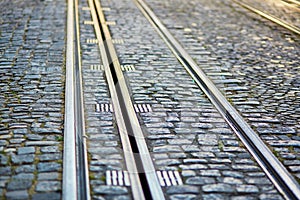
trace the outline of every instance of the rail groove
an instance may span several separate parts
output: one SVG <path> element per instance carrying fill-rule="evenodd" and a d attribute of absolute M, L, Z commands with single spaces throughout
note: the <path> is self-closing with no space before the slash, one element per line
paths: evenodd
<path fill-rule="evenodd" d="M 145 2 L 142 0 L 133 0 L 144 15 L 154 27 L 177 58 L 202 90 L 207 96 L 243 143 L 279 191 L 287 199 L 300 199 L 300 188 L 298 183 L 264 143 L 245 121 L 238 112 L 226 99 L 217 88 L 209 79 L 195 62 L 171 34 Z"/>
<path fill-rule="evenodd" d="M 91 11 L 92 18 L 94 22 L 94 27 L 98 43 L 106 77 L 112 102 L 114 112 L 124 152 L 125 162 L 128 172 L 131 185 L 133 198 L 141 200 L 144 199 L 164 199 L 164 195 L 161 187 L 151 158 L 144 138 L 143 133 L 138 121 L 133 104 L 130 97 L 124 78 L 121 66 L 118 59 L 108 27 L 107 23 L 104 16 L 100 1 L 94 0 L 88 0 Z"/>

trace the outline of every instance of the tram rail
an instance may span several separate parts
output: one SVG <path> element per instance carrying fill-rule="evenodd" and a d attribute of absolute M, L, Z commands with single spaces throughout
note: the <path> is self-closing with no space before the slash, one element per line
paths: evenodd
<path fill-rule="evenodd" d="M 65 100 L 66 98 L 65 111 L 64 146 L 64 154 L 63 183 L 63 199 L 90 199 L 90 191 L 89 182 L 86 140 L 84 116 L 83 99 L 81 65 L 80 54 L 79 29 L 78 6 L 78 1 L 69 0 L 68 3 L 68 19 L 67 17 L 68 25 L 66 73 L 66 87 Z"/>
<path fill-rule="evenodd" d="M 244 8 L 245 8 L 250 11 L 270 21 L 287 29 L 296 34 L 300 35 L 300 28 L 292 24 L 282 20 L 277 17 L 266 12 L 256 8 L 244 2 L 235 0 L 231 0 L 234 2 Z M 294 1 L 293 2 L 294 4 Z M 299 2 L 298 3 L 299 5 Z"/>

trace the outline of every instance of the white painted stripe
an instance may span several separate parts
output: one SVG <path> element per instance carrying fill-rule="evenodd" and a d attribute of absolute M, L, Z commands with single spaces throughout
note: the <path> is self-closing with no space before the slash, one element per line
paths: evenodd
<path fill-rule="evenodd" d="M 105 108 L 104 109 L 105 105 L 103 104 L 101 104 L 101 108 L 100 112 L 104 112 Z"/>
<path fill-rule="evenodd" d="M 123 179 L 123 175 L 122 171 L 118 171 L 118 182 L 120 186 L 123 186 L 124 184 Z"/>
<path fill-rule="evenodd" d="M 166 171 L 162 171 L 162 174 L 167 186 L 171 186 L 171 183 L 169 179 L 168 174 Z"/>
<path fill-rule="evenodd" d="M 148 112 L 152 112 L 152 108 L 150 104 L 147 104 Z"/>
<path fill-rule="evenodd" d="M 178 171 L 174 171 L 174 174 L 177 180 L 178 184 L 178 185 L 182 185 L 183 183 L 180 175 Z"/>
<path fill-rule="evenodd" d="M 172 185 L 177 185 L 177 183 L 173 173 L 175 172 L 171 171 L 168 171 L 168 172 Z"/>
<path fill-rule="evenodd" d="M 113 185 L 118 185 L 117 178 L 117 173 L 114 169 L 112 172 L 112 181 Z"/>
<path fill-rule="evenodd" d="M 139 113 L 139 109 L 137 105 L 138 104 L 134 104 L 134 106 L 135 112 Z"/>
<path fill-rule="evenodd" d="M 141 113 L 145 112 L 144 111 L 143 108 L 141 104 L 138 104 L 138 108 Z"/>
<path fill-rule="evenodd" d="M 106 184 L 108 185 L 112 185 L 111 176 L 111 171 L 106 171 Z"/>
<path fill-rule="evenodd" d="M 113 107 L 112 103 L 111 105 L 110 103 L 110 112 L 114 112 Z"/>
<path fill-rule="evenodd" d="M 124 171 L 124 178 L 125 186 L 130 186 L 130 182 L 128 172 L 126 171 Z"/>
<path fill-rule="evenodd" d="M 161 171 L 157 171 L 157 175 L 159 182 L 161 186 L 165 186 L 165 183 L 161 173 Z"/>
<path fill-rule="evenodd" d="M 146 104 L 142 104 L 142 105 L 144 112 L 149 112 L 148 109 L 147 105 Z"/>

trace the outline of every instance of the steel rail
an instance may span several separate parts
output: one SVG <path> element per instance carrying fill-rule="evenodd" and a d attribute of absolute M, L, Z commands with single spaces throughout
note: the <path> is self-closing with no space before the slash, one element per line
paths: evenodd
<path fill-rule="evenodd" d="M 243 143 L 270 179 L 281 194 L 288 199 L 300 199 L 300 187 L 298 183 L 282 164 L 274 155 L 270 150 L 239 114 L 237 110 L 232 106 L 217 88 L 210 80 L 190 56 L 173 36 L 149 7 L 143 0 L 133 0 L 141 11 L 153 26 L 177 58 L 182 64 L 198 85 L 207 96 Z"/>
<path fill-rule="evenodd" d="M 133 197 L 135 199 L 141 200 L 144 199 L 165 199 L 149 152 L 144 138 L 143 133 L 137 118 L 121 68 L 116 52 L 113 45 L 109 30 L 107 26 L 100 2 L 97 0 L 88 0 L 91 11 L 94 26 L 104 68 L 106 77 L 108 84 L 113 106 L 124 153 L 126 166 L 129 173 Z"/>
<path fill-rule="evenodd" d="M 247 4 L 240 1 L 234 0 L 232 0 L 232 1 L 241 6 L 263 17 L 285 28 L 299 35 L 300 35 L 300 28 L 297 27 L 282 20 L 272 15 L 255 8 Z"/>
<path fill-rule="evenodd" d="M 64 140 L 63 171 L 63 184 L 62 199 L 66 200 L 70 199 L 75 200 L 79 199 L 90 200 L 90 194 L 88 170 L 86 145 L 83 106 L 82 81 L 80 51 L 79 30 L 78 7 L 78 0 L 68 0 L 67 31 L 67 41 L 66 64 L 66 75 L 65 98 L 65 109 Z"/>
<path fill-rule="evenodd" d="M 294 4 L 298 6 L 300 6 L 300 2 L 297 0 L 282 0 L 282 1 Z"/>
<path fill-rule="evenodd" d="M 75 39 L 74 31 L 75 27 L 74 22 L 74 4 L 73 0 L 68 0 L 67 21 L 67 36 L 66 59 L 66 72 L 65 95 L 65 101 L 64 128 L 64 139 L 63 162 L 63 172 L 62 199 L 66 200 L 71 199 L 77 200 L 77 179 L 76 162 L 76 156 L 74 152 L 76 152 L 76 147 L 75 124 L 75 101 L 74 76 L 74 37 Z"/>

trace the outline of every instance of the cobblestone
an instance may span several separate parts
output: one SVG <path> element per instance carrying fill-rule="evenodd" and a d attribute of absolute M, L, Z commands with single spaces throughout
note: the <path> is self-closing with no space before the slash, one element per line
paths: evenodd
<path fill-rule="evenodd" d="M 7 188 L 8 191 L 19 190 L 24 190 L 29 189 L 32 185 L 32 180 L 24 179 L 13 179 L 12 181 L 8 183 Z"/>
<path fill-rule="evenodd" d="M 29 195 L 27 191 L 25 190 L 21 190 L 19 191 L 15 191 L 7 192 L 6 194 L 6 198 L 10 200 L 24 200 L 28 199 Z"/>
<path fill-rule="evenodd" d="M 36 191 L 39 192 L 48 192 L 61 190 L 61 183 L 58 181 L 40 181 L 36 186 Z"/>
<path fill-rule="evenodd" d="M 39 163 L 37 166 L 37 170 L 40 172 L 47 172 L 60 171 L 61 169 L 61 164 L 53 162 L 48 162 L 50 163 Z"/>
<path fill-rule="evenodd" d="M 123 71 L 134 103 L 152 104 L 152 112 L 137 114 L 157 170 L 177 170 L 183 178 L 183 185 L 167 187 L 163 189 L 169 199 L 283 199 L 278 192 L 222 118 L 163 42 L 159 36 L 130 0 L 100 1 L 111 10 L 105 13 L 106 20 L 116 22 L 116 26 L 109 26 L 113 38 L 123 39 L 124 43 L 115 45 L 121 64 L 135 64 L 135 71 Z M 65 23 L 66 2 L 53 1 L 4 0 L 0 2 L 1 22 L 0 37 L 0 120 L 0 196 L 7 199 L 61 199 L 63 115 Z M 299 127 L 299 85 L 298 38 L 251 14 L 244 15 L 244 10 L 228 0 L 220 1 L 193 0 L 186 4 L 178 0 L 146 0 L 175 36 L 191 54 L 193 58 L 260 135 L 272 148 L 291 172 L 300 178 L 299 157 L 300 148 Z M 93 44 L 87 44 L 87 39 L 95 38 L 93 26 L 82 23 L 91 19 L 89 10 L 81 8 L 89 6 L 86 0 L 79 1 L 81 45 L 86 126 L 88 145 L 92 199 L 132 199 L 130 187 L 114 186 L 105 185 L 105 170 L 126 170 L 117 126 L 113 112 L 96 112 L 95 107 L 96 103 L 111 104 L 110 94 L 108 90 L 104 71 L 90 69 L 91 65 L 101 64 L 98 46 Z"/>
<path fill-rule="evenodd" d="M 61 194 L 59 193 L 50 192 L 50 193 L 48 192 L 46 193 L 37 193 L 33 195 L 32 199 L 35 200 L 45 199 L 49 200 L 47 199 L 52 200 L 57 200 L 61 199 Z"/>
<path fill-rule="evenodd" d="M 34 174 L 37 173 L 37 166 L 38 160 L 36 160 L 39 150 L 38 146 L 46 144 L 51 145 L 58 145 L 61 143 L 52 140 L 47 134 L 62 134 L 62 114 L 63 75 L 64 33 L 64 15 L 65 2 L 32 1 L 22 0 L 13 2 L 4 0 L 0 2 L 1 21 L 0 64 L 1 84 L 1 93 L 0 100 L 2 108 L 0 112 L 1 123 L 6 124 L 0 129 L 7 136 L 2 135 L 0 144 L 1 152 L 6 153 L 1 156 L 1 164 L 14 166 L 4 173 L 9 176 L 5 190 L 0 194 L 9 199 L 32 199 L 35 193 L 28 190 L 34 190 L 33 182 L 37 182 Z M 43 122 L 45 121 L 57 123 L 57 126 L 49 127 L 49 132 L 42 136 L 36 131 L 40 131 L 38 126 L 33 126 L 39 121 Z M 54 64 L 56 70 L 52 70 Z M 37 103 L 43 100 L 43 104 Z M 54 112 L 47 113 L 49 110 Z"/>
<path fill-rule="evenodd" d="M 299 47 L 298 38 L 281 28 L 249 12 L 230 1 L 214 1 L 210 2 L 199 0 L 194 1 L 187 5 L 182 4 L 178 1 L 171 0 L 163 3 L 156 0 L 146 0 L 149 5 L 185 48 L 199 64 L 203 70 L 223 92 L 226 96 L 248 121 L 251 125 L 262 137 L 265 141 L 273 147 L 281 146 L 287 148 L 277 154 L 283 160 L 292 158 L 294 153 L 285 154 L 298 145 L 298 140 L 294 140 L 294 135 L 299 134 L 299 116 L 295 115 L 299 101 L 297 88 L 299 84 L 297 80 L 299 72 L 299 61 L 298 57 Z M 245 2 L 272 13 L 287 21 L 296 21 L 289 12 L 293 12 L 279 1 L 251 1 L 245 0 Z M 263 135 L 288 136 L 280 141 L 271 140 Z M 205 123 L 205 118 L 200 120 Z M 210 23 L 206 23 L 209 18 Z"/>
<path fill-rule="evenodd" d="M 199 192 L 199 188 L 194 186 L 190 186 L 184 185 L 186 186 L 172 186 L 167 189 L 166 193 L 169 194 L 197 194 Z"/>
<path fill-rule="evenodd" d="M 98 188 L 94 190 L 96 194 L 113 195 L 118 195 L 127 194 L 127 189 L 125 187 L 117 186 L 118 187 L 114 186 L 108 186 L 102 185 L 104 186 L 99 186 Z"/>

